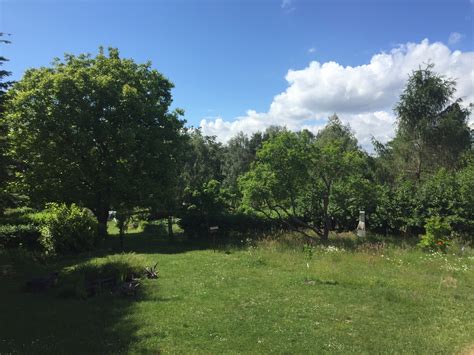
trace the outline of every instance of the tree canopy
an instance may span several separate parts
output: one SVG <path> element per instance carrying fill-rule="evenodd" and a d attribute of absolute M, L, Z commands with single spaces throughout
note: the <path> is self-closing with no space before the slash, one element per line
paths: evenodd
<path fill-rule="evenodd" d="M 346 231 L 355 229 L 359 210 L 365 209 L 369 227 L 387 233 L 420 233 L 432 216 L 440 217 L 439 224 L 449 224 L 465 234 L 472 230 L 472 139 L 468 125 L 469 107 L 455 97 L 455 82 L 435 73 L 432 64 L 414 71 L 408 78 L 407 85 L 394 109 L 397 116 L 396 137 L 385 144 L 373 140 L 375 154 L 371 155 L 361 148 L 349 125 L 345 125 L 336 114 L 329 117 L 326 125 L 315 134 L 305 129 L 295 133 L 277 125 L 249 135 L 242 131 L 225 144 L 195 128 L 185 128 L 181 110 L 170 111 L 173 84 L 148 63 L 142 64 L 120 57 L 118 50 L 111 47 L 106 54 L 101 47 L 98 55 L 65 55 L 64 59 L 55 59 L 51 66 L 28 70 L 20 81 L 13 85 L 5 80 L 9 73 L 0 70 L 0 189 L 5 197 L 5 181 L 15 175 L 8 185 L 9 190 L 21 192 L 28 196 L 30 207 L 41 207 L 48 202 L 74 203 L 92 210 L 104 231 L 110 209 L 116 210 L 122 235 L 128 217 L 135 212 L 150 212 L 147 218 L 168 218 L 168 230 L 171 237 L 174 217 L 178 217 L 182 227 L 190 233 L 208 235 L 210 223 L 245 230 L 239 224 L 245 223 L 256 228 L 290 228 L 311 239 L 328 240 L 330 230 Z"/>
<path fill-rule="evenodd" d="M 179 119 L 181 110 L 170 112 L 172 83 L 148 63 L 139 65 L 131 59 L 121 58 L 117 49 L 109 48 L 107 55 L 102 48 L 96 58 L 89 55 L 65 55 L 64 60 L 55 59 L 51 66 L 28 70 L 22 79 L 16 83 L 8 93 L 9 100 L 6 117 L 9 127 L 9 138 L 13 147 L 12 155 L 22 163 L 18 174 L 19 188 L 28 191 L 34 203 L 50 201 L 77 202 L 89 208 L 94 212 L 102 226 L 106 223 L 109 209 L 127 206 L 147 205 L 167 198 L 167 188 L 176 181 L 178 151 L 183 134 L 183 121 Z"/>
<path fill-rule="evenodd" d="M 357 181 L 351 182 L 350 178 L 358 180 L 362 178 L 361 171 L 364 161 L 356 141 L 348 127 L 344 127 L 337 118 L 333 117 L 325 128 L 315 137 L 308 130 L 296 133 L 285 131 L 268 140 L 257 154 L 257 159 L 250 171 L 241 178 L 240 183 L 245 204 L 270 218 L 277 218 L 284 221 L 289 227 L 309 236 L 305 230 L 311 230 L 324 239 L 328 238 L 329 230 L 337 223 L 344 223 L 343 219 L 335 222 L 336 212 L 347 207 L 347 202 L 355 198 L 354 193 L 358 191 L 356 186 L 352 189 L 346 187 L 353 184 L 357 185 Z M 357 199 L 355 210 L 363 206 L 363 200 Z M 339 199 L 334 198 L 339 195 Z"/>
<path fill-rule="evenodd" d="M 1 55 L 0 57 L 0 214 L 2 214 L 4 209 L 8 204 L 10 197 L 6 190 L 6 185 L 12 174 L 11 167 L 12 162 L 8 154 L 9 146 L 7 138 L 8 131 L 8 127 L 4 118 L 5 106 L 5 99 L 6 93 L 12 84 L 12 81 L 5 80 L 12 74 L 1 67 L 9 60 Z M 8 44 L 11 42 L 3 38 L 6 34 L 0 32 L 0 44 Z"/>
<path fill-rule="evenodd" d="M 470 132 L 467 122 L 470 113 L 468 109 L 461 106 L 462 100 L 453 98 L 456 90 L 455 81 L 447 79 L 433 71 L 434 64 L 430 64 L 415 71 L 410 75 L 406 86 L 395 109 L 398 119 L 398 126 L 396 138 L 390 143 L 397 155 L 399 165 L 403 171 L 419 180 L 424 172 L 432 172 L 441 167 L 454 168 L 459 161 L 459 157 L 470 148 Z"/>

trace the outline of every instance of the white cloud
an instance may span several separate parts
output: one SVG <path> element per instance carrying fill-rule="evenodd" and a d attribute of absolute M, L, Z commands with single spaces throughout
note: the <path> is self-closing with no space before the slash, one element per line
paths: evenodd
<path fill-rule="evenodd" d="M 453 32 L 449 35 L 448 42 L 451 46 L 452 45 L 460 42 L 464 36 L 463 34 L 457 32 Z"/>
<path fill-rule="evenodd" d="M 313 47 L 312 47 L 308 49 L 308 53 L 315 53 L 316 51 L 317 50 Z"/>
<path fill-rule="evenodd" d="M 262 130 L 271 125 L 282 125 L 294 131 L 305 128 L 316 131 L 324 125 L 328 116 L 336 112 L 343 122 L 350 124 L 362 146 L 370 150 L 370 139 L 372 135 L 383 143 L 393 137 L 395 119 L 392 109 L 405 85 L 410 72 L 429 62 L 434 63 L 436 72 L 457 80 L 457 97 L 461 97 L 466 103 L 474 102 L 474 52 L 451 51 L 447 46 L 439 42 L 431 43 L 426 39 L 419 43 L 408 43 L 397 47 L 388 52 L 374 54 L 369 63 L 357 66 L 343 66 L 335 62 L 320 63 L 313 60 L 306 68 L 299 70 L 289 70 L 286 76 L 288 87 L 285 91 L 275 96 L 267 112 L 247 111 L 246 115 L 227 121 L 220 117 L 212 119 L 203 119 L 200 124 L 205 134 L 217 136 L 220 141 L 226 141 L 240 131 L 251 133 Z"/>
<path fill-rule="evenodd" d="M 281 4 L 281 8 L 283 9 L 291 7 L 292 1 L 293 0 L 282 0 Z"/>

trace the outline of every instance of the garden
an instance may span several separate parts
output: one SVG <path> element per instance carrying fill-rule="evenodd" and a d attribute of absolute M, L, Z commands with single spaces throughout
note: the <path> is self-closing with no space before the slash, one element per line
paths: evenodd
<path fill-rule="evenodd" d="M 473 134 L 468 125 L 471 107 L 456 97 L 456 82 L 437 73 L 431 62 L 410 73 L 394 110 L 398 121 L 394 138 L 385 143 L 372 139 L 373 153 L 361 147 L 351 127 L 334 113 L 317 132 L 275 126 L 249 134 L 241 132 L 224 143 L 185 123 L 183 109 L 172 109 L 172 83 L 149 63 L 142 64 L 121 56 L 117 48 L 100 48 L 96 56 L 67 54 L 47 67 L 31 68 L 15 83 L 6 81 L 8 71 L 0 72 L 0 354 L 246 353 L 472 353 L 474 334 L 474 167 Z"/>

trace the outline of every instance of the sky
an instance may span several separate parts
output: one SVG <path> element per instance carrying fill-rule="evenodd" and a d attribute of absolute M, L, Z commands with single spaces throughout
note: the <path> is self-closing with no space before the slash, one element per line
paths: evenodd
<path fill-rule="evenodd" d="M 49 65 L 53 59 L 67 53 L 98 53 L 98 46 L 117 47 L 122 55 L 140 62 L 148 61 L 175 84 L 173 106 L 184 109 L 188 126 L 202 127 L 203 132 L 225 142 L 240 131 L 249 134 L 272 125 L 281 125 L 293 130 L 306 128 L 314 132 L 323 127 L 330 115 L 336 112 L 343 122 L 350 125 L 363 148 L 370 150 L 372 136 L 384 143 L 393 137 L 396 119 L 393 110 L 410 72 L 429 62 L 435 64 L 435 71 L 457 80 L 457 94 L 465 103 L 474 102 L 474 0 L 241 0 L 186 1 L 118 0 L 0 0 L 0 32 L 10 33 L 11 44 L 0 46 L 0 54 L 10 59 L 6 67 L 17 81 L 27 68 Z"/>

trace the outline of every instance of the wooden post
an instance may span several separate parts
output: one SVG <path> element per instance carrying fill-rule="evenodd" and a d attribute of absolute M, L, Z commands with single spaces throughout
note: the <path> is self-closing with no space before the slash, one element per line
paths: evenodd
<path fill-rule="evenodd" d="M 216 235 L 219 229 L 219 227 L 217 226 L 213 226 L 209 227 L 209 233 L 212 234 L 212 238 L 213 250 L 215 251 L 216 249 L 215 244 L 216 240 Z"/>
<path fill-rule="evenodd" d="M 173 239 L 173 229 L 172 231 L 173 217 L 170 215 L 168 215 L 168 236 L 170 241 L 174 240 Z"/>

